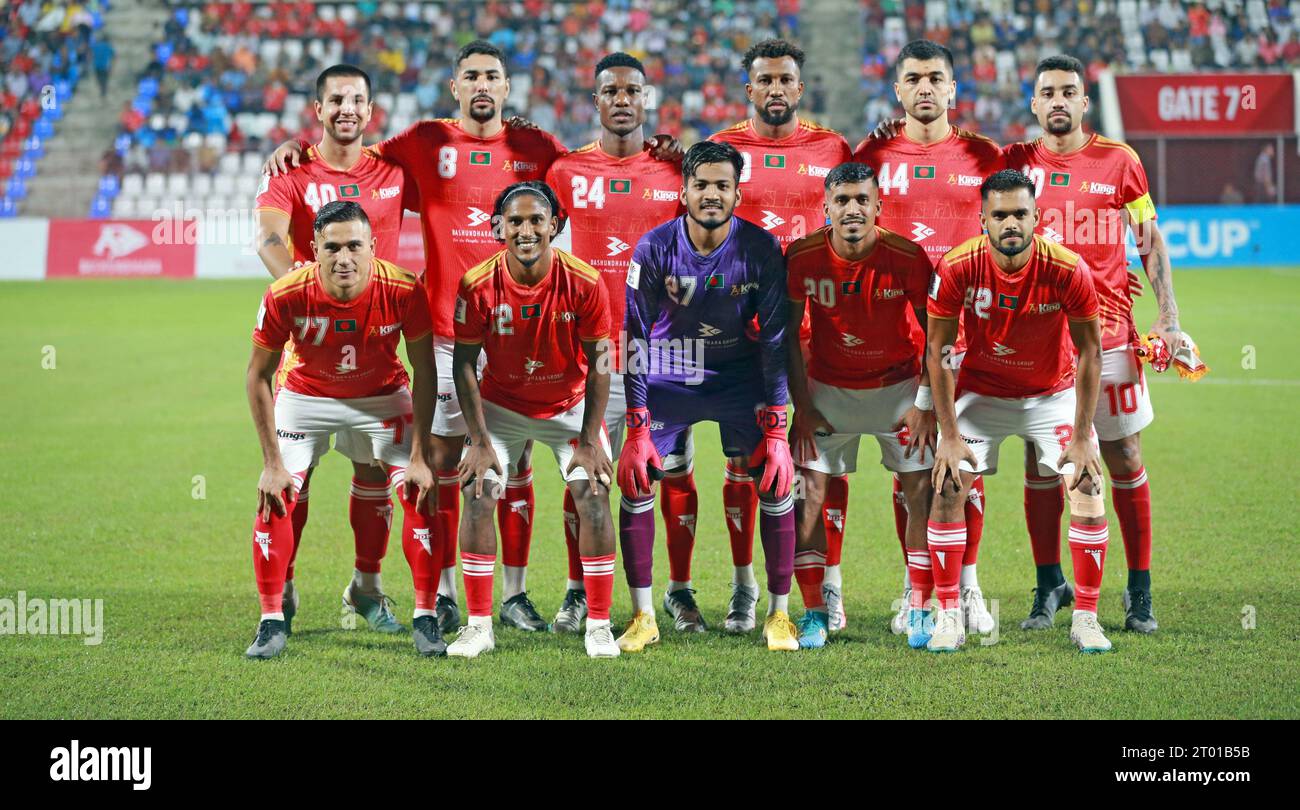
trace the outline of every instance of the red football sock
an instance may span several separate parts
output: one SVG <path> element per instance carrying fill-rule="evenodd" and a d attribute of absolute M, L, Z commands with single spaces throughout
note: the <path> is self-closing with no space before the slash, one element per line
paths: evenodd
<path fill-rule="evenodd" d="M 493 605 L 494 572 L 496 556 L 478 554 L 462 551 L 461 555 L 464 580 L 465 596 L 468 612 L 471 617 L 491 617 Z"/>
<path fill-rule="evenodd" d="M 584 576 L 579 546 L 578 532 L 579 528 L 576 506 L 570 490 L 566 486 L 563 504 L 563 521 L 568 563 L 568 579 L 575 582 L 583 582 Z"/>
<path fill-rule="evenodd" d="M 822 593 L 822 587 L 824 579 L 828 555 L 813 549 L 796 553 L 794 564 L 794 574 L 799 586 L 805 608 L 809 609 L 818 608 L 824 609 L 825 605 Z"/>
<path fill-rule="evenodd" d="M 401 533 L 403 550 L 412 574 L 415 597 L 415 608 L 421 610 L 435 610 L 438 583 L 442 567 L 441 563 L 442 555 L 435 529 L 436 517 L 429 514 L 427 503 L 421 511 L 415 508 L 416 492 L 408 493 L 405 484 L 405 469 L 393 467 L 390 471 L 390 484 L 396 489 L 403 513 L 402 529 Z M 387 533 L 385 529 L 385 545 L 387 541 Z"/>
<path fill-rule="evenodd" d="M 893 513 L 897 537 L 903 554 L 905 564 L 907 564 L 909 550 L 906 544 L 906 537 L 908 518 L 908 514 L 905 495 L 899 478 L 895 475 L 893 479 Z"/>
<path fill-rule="evenodd" d="M 660 485 L 660 507 L 666 530 L 668 555 L 670 563 L 670 579 L 675 582 L 688 582 L 691 578 L 691 564 L 695 540 L 696 518 L 698 511 L 698 495 L 692 473 L 688 471 L 684 474 L 665 476 Z"/>
<path fill-rule="evenodd" d="M 927 525 L 927 538 L 932 567 L 935 595 L 939 602 L 940 609 L 946 610 L 959 607 L 959 590 L 960 576 L 965 546 L 965 526 L 963 522 L 946 523 L 930 520 Z"/>
<path fill-rule="evenodd" d="M 757 493 L 753 480 L 745 470 L 733 470 L 729 462 L 724 473 L 725 478 L 722 495 L 734 566 L 740 567 L 752 564 L 753 547 L 757 506 Z"/>
<path fill-rule="evenodd" d="M 1150 489 L 1145 467 L 1128 476 L 1112 476 L 1112 500 L 1121 531 L 1129 570 L 1146 571 L 1150 568 L 1152 534 Z"/>
<path fill-rule="evenodd" d="M 964 506 L 964 514 L 966 526 L 966 544 L 963 561 L 963 565 L 976 565 L 978 558 L 978 552 L 984 524 L 985 492 L 982 476 L 976 476 L 969 491 L 967 500 Z"/>
<path fill-rule="evenodd" d="M 1108 541 L 1108 526 L 1104 523 L 1097 525 L 1085 525 L 1072 520 L 1068 532 L 1069 542 L 1075 578 L 1075 610 L 1096 612 L 1098 599 L 1103 575 L 1105 558 Z"/>
<path fill-rule="evenodd" d="M 309 507 L 309 482 L 308 488 L 299 492 L 292 515 L 293 544 L 286 572 L 286 580 L 293 580 L 295 575 L 295 563 L 303 532 L 308 519 Z"/>
<path fill-rule="evenodd" d="M 925 549 L 907 549 L 908 572 L 911 583 L 910 608 L 925 609 L 932 597 L 934 586 L 933 570 L 929 551 Z"/>
<path fill-rule="evenodd" d="M 849 491 L 848 476 L 832 476 L 828 481 L 823 509 L 823 519 L 827 541 L 827 549 L 824 563 L 829 566 L 837 566 L 841 564 L 842 546 L 844 537 Z"/>
<path fill-rule="evenodd" d="M 534 512 L 535 500 L 532 482 L 532 472 L 531 468 L 519 475 L 508 479 L 504 494 L 498 502 L 497 513 L 501 539 L 501 557 L 503 565 L 514 567 L 527 567 L 532 533 L 531 518 Z"/>
<path fill-rule="evenodd" d="M 615 560 L 615 555 L 612 553 L 607 555 L 582 557 L 583 579 L 588 599 L 588 618 L 596 620 L 609 620 L 612 595 Z"/>
<path fill-rule="evenodd" d="M 272 509 L 270 521 L 264 521 L 260 512 L 255 515 L 252 543 L 253 559 L 261 612 L 265 614 L 282 612 L 284 585 L 289 562 L 293 548 L 293 535 L 292 518 L 295 502 L 291 489 L 285 503 L 287 514 L 279 517 Z"/>
<path fill-rule="evenodd" d="M 439 539 L 443 555 L 442 568 L 454 568 L 457 560 L 458 532 L 461 495 L 457 473 L 439 473 L 437 477 L 438 485 L 438 504 L 434 519 L 434 533 Z"/>
<path fill-rule="evenodd" d="M 354 534 L 355 556 L 355 568 L 359 571 L 378 574 L 388 546 L 393 507 L 388 483 L 372 483 L 361 480 L 353 476 L 349 504 L 349 519 Z"/>
<path fill-rule="evenodd" d="M 1060 525 L 1064 507 L 1064 486 L 1060 476 L 1046 478 L 1027 474 L 1024 486 L 1024 508 L 1035 566 L 1060 565 Z"/>

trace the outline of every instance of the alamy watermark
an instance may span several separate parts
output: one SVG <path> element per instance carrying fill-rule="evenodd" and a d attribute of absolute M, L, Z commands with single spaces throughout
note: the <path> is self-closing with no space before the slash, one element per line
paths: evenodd
<path fill-rule="evenodd" d="M 18 591 L 16 598 L 0 597 L 0 635 L 81 635 L 85 645 L 96 646 L 102 642 L 104 627 L 104 599 L 92 599 L 28 598 L 25 591 Z"/>

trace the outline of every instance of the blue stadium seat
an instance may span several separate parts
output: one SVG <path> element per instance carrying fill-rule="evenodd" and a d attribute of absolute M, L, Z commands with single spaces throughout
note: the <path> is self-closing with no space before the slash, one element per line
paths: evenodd
<path fill-rule="evenodd" d="M 25 157 L 15 162 L 14 169 L 14 178 L 17 179 L 25 180 L 34 176 L 36 172 L 36 165 L 34 160 Z"/>
<path fill-rule="evenodd" d="M 105 219 L 111 217 L 111 201 L 102 196 L 97 196 L 90 206 L 89 215 L 90 219 Z"/>
<path fill-rule="evenodd" d="M 48 110 L 47 114 L 38 119 L 33 128 L 33 134 L 36 139 L 47 139 L 54 136 L 54 129 L 53 122 L 48 116 Z"/>
<path fill-rule="evenodd" d="M 6 196 L 0 200 L 0 218 L 8 218 L 15 217 L 18 212 L 17 203 Z"/>
<path fill-rule="evenodd" d="M 115 175 L 110 174 L 102 177 L 98 186 L 98 191 L 101 196 L 111 201 L 120 191 L 120 179 Z"/>
<path fill-rule="evenodd" d="M 26 181 L 21 177 L 15 176 L 9 180 L 6 186 L 6 197 L 15 201 L 25 199 L 27 195 Z"/>

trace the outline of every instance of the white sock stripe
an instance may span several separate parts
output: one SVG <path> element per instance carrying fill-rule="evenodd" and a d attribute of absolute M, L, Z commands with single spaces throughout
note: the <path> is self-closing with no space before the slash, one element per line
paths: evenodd
<path fill-rule="evenodd" d="M 1128 490 L 1135 489 L 1140 487 L 1148 482 L 1148 478 L 1144 469 L 1137 477 L 1132 480 L 1123 480 L 1112 477 L 1111 482 L 1112 488 Z"/>
<path fill-rule="evenodd" d="M 927 528 L 927 537 L 936 537 L 945 538 L 964 537 L 968 531 L 964 526 L 958 529 L 939 529 Z"/>
<path fill-rule="evenodd" d="M 614 565 L 610 564 L 606 566 L 590 566 L 583 564 L 583 573 L 584 577 L 599 576 L 613 576 L 614 572 Z"/>
<path fill-rule="evenodd" d="M 1053 490 L 1059 488 L 1062 484 L 1062 480 L 1059 478 L 1052 480 L 1033 480 L 1026 478 L 1024 482 L 1024 487 L 1028 489 L 1039 490 Z"/>
<path fill-rule="evenodd" d="M 759 505 L 763 513 L 775 516 L 783 515 L 793 510 L 794 506 L 794 502 L 792 496 L 788 496 L 782 500 L 774 503 L 770 503 L 760 500 Z"/>
<path fill-rule="evenodd" d="M 437 474 L 437 483 L 440 485 L 455 485 L 459 486 L 459 475 L 455 473 L 451 473 L 447 474 Z"/>
<path fill-rule="evenodd" d="M 518 477 L 512 477 L 507 479 L 506 487 L 510 488 L 521 487 L 531 485 L 533 481 L 533 476 L 531 470 L 526 475 Z"/>
<path fill-rule="evenodd" d="M 485 563 L 469 563 L 463 562 L 461 567 L 465 574 L 470 575 L 491 575 L 495 568 L 495 564 Z"/>
<path fill-rule="evenodd" d="M 796 553 L 795 557 L 796 565 L 802 560 L 806 562 L 817 561 L 824 562 L 826 558 L 826 554 L 815 550 L 809 550 Z"/>
<path fill-rule="evenodd" d="M 632 514 L 641 514 L 654 509 L 654 499 L 650 498 L 643 501 L 630 501 L 625 497 L 620 498 L 620 508 Z"/>
<path fill-rule="evenodd" d="M 738 483 L 745 483 L 753 481 L 753 477 L 745 473 L 740 473 L 734 472 L 728 467 L 724 472 L 724 478 L 728 481 Z"/>
<path fill-rule="evenodd" d="M 1103 535 L 1107 533 L 1109 528 L 1108 524 L 1092 525 L 1086 525 L 1070 524 L 1069 531 L 1070 534 L 1089 535 Z"/>
<path fill-rule="evenodd" d="M 963 546 L 966 544 L 966 540 L 954 541 L 944 541 L 931 538 L 928 542 L 928 546 L 932 548 L 944 548 L 958 546 Z"/>
<path fill-rule="evenodd" d="M 387 487 L 377 490 L 360 490 L 353 488 L 350 492 L 351 497 L 363 500 L 368 500 L 385 501 L 389 499 L 389 488 Z"/>

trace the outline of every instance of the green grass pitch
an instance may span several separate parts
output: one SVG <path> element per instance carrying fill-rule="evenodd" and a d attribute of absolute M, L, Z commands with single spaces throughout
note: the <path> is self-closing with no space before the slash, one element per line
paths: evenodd
<path fill-rule="evenodd" d="M 1110 656 L 1079 656 L 1070 644 L 1065 613 L 1051 632 L 1020 632 L 1034 578 L 1021 507 L 1021 476 L 1013 463 L 988 481 L 988 515 L 979 568 L 986 595 L 997 600 L 1002 629 L 998 643 L 943 657 L 914 652 L 886 629 L 890 603 L 899 594 L 901 562 L 888 505 L 888 479 L 869 443 L 853 483 L 844 563 L 849 627 L 821 652 L 768 653 L 757 637 L 683 637 L 666 630 L 659 646 L 612 661 L 588 661 L 579 638 L 498 631 L 498 651 L 474 662 L 416 658 L 408 638 L 340 627 L 339 594 L 351 571 L 352 542 L 346 516 L 347 462 L 331 453 L 314 478 L 312 514 L 297 567 L 302 606 L 286 655 L 267 663 L 242 659 L 258 619 L 248 537 L 260 460 L 242 387 L 251 327 L 264 282 L 82 281 L 0 285 L 0 314 L 10 327 L 0 347 L 4 428 L 0 433 L 0 596 L 104 599 L 103 644 L 88 647 L 77 637 L 0 635 L 0 717 L 757 717 L 1300 717 L 1296 684 L 1298 507 L 1296 414 L 1300 375 L 1292 356 L 1300 342 L 1300 268 L 1178 273 L 1176 280 L 1185 327 L 1197 338 L 1213 373 L 1198 385 L 1161 379 L 1152 385 L 1158 419 L 1143 439 L 1155 504 L 1154 596 L 1161 629 L 1153 638 L 1121 633 L 1124 554 L 1114 520 L 1100 615 L 1116 647 Z M 719 626 L 728 594 L 730 561 L 720 502 L 721 464 L 715 430 L 698 432 L 701 503 L 694 574 L 704 615 Z M 536 458 L 537 514 L 529 584 L 540 611 L 552 616 L 562 595 L 565 575 L 559 480 L 551 457 Z M 406 622 L 413 602 L 408 570 L 395 535 L 385 565 L 385 583 Z M 629 617 L 621 572 L 615 583 L 615 622 Z M 661 531 L 656 554 L 657 595 L 668 577 Z M 1139 301 L 1141 325 L 1151 323 L 1150 293 Z M 194 498 L 195 476 L 202 476 L 205 498 Z"/>

